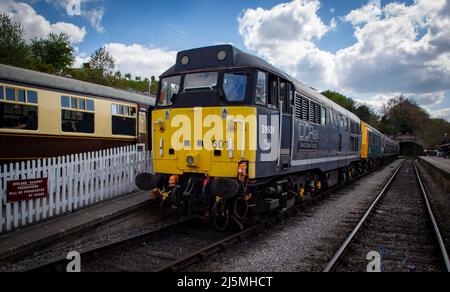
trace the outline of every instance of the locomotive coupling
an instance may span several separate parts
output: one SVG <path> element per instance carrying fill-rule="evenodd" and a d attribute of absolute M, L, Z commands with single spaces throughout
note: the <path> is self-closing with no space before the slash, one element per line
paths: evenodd
<path fill-rule="evenodd" d="M 240 188 L 241 187 L 239 183 L 236 179 L 224 178 L 216 178 L 211 182 L 210 186 L 212 193 L 213 194 L 221 196 L 223 198 L 231 198 L 235 197 L 239 194 Z"/>

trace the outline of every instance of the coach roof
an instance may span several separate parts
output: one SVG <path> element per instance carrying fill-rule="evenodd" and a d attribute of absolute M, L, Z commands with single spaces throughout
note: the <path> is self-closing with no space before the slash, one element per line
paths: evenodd
<path fill-rule="evenodd" d="M 65 91 L 83 95 L 90 95 L 94 97 L 101 97 L 115 99 L 153 106 L 156 100 L 154 96 L 116 89 L 109 87 L 91 83 L 58 76 L 20 68 L 6 65 L 0 64 L 0 80 L 17 83 L 24 84 L 57 90 Z"/>

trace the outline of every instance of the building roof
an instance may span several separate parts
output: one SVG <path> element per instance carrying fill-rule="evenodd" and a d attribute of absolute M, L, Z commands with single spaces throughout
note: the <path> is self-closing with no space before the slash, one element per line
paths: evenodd
<path fill-rule="evenodd" d="M 190 50 L 182 51 L 177 54 L 176 64 L 161 75 L 161 78 L 194 71 L 204 70 L 205 68 L 216 69 L 229 69 L 247 67 L 256 68 L 273 73 L 285 79 L 294 85 L 296 91 L 318 101 L 322 104 L 327 106 L 345 115 L 352 120 L 360 122 L 360 120 L 356 115 L 330 100 L 307 85 L 297 80 L 286 73 L 258 57 L 242 51 L 231 45 L 220 45 L 200 48 Z M 222 51 L 226 53 L 226 57 L 223 61 L 219 61 L 218 53 Z M 188 64 L 183 65 L 182 60 L 184 56 L 189 58 Z"/>
<path fill-rule="evenodd" d="M 71 92 L 83 95 L 90 95 L 98 97 L 109 98 L 138 103 L 144 105 L 154 106 L 156 101 L 155 96 L 148 95 L 134 92 L 116 89 L 109 87 L 96 84 L 53 75 L 16 67 L 0 64 L 0 80 L 30 85 L 58 90 Z"/>

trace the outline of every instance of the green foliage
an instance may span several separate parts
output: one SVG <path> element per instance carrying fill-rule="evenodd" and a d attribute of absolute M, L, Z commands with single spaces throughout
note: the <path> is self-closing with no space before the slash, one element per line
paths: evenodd
<path fill-rule="evenodd" d="M 355 112 L 356 108 L 355 107 L 355 103 L 353 99 L 345 96 L 337 92 L 333 91 L 326 91 L 321 94 L 340 105 L 346 109 L 352 112 Z"/>
<path fill-rule="evenodd" d="M 91 56 L 89 64 L 89 69 L 90 67 L 92 76 L 95 82 L 101 83 L 111 77 L 112 77 L 115 67 L 115 61 L 111 54 L 107 51 L 105 47 L 101 47 L 94 52 Z"/>
<path fill-rule="evenodd" d="M 15 23 L 11 20 L 7 14 L 3 13 L 0 16 L 0 63 L 7 64 L 20 67 L 27 67 L 29 58 L 29 47 L 25 40 L 23 27 L 19 23 Z"/>
<path fill-rule="evenodd" d="M 322 93 L 322 94 L 331 100 L 358 116 L 362 120 L 376 128 L 379 128 L 380 124 L 380 116 L 376 114 L 373 109 L 366 105 L 358 105 L 353 99 L 342 94 L 334 91 L 326 91 Z"/>
<path fill-rule="evenodd" d="M 61 72 L 72 65 L 74 61 L 74 57 L 73 54 L 74 50 L 70 43 L 69 38 L 66 34 L 60 33 L 62 34 L 51 34 L 46 38 L 33 40 L 30 46 L 31 56 L 34 68 L 48 73 Z"/>

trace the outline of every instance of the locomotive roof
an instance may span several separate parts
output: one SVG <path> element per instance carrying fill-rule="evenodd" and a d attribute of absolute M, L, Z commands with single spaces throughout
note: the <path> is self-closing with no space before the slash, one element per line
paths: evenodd
<path fill-rule="evenodd" d="M 71 92 L 79 94 L 115 99 L 138 103 L 144 105 L 154 106 L 156 101 L 155 96 L 147 95 L 113 88 L 96 84 L 53 75 L 16 67 L 0 64 L 0 80 L 32 85 L 51 89 Z"/>
<path fill-rule="evenodd" d="M 261 69 L 265 71 L 273 73 L 292 83 L 295 87 L 296 91 L 329 107 L 343 114 L 352 120 L 360 122 L 360 120 L 356 115 L 330 100 L 326 97 L 279 69 L 260 58 L 251 54 L 245 52 L 231 45 L 219 45 L 194 49 L 178 52 L 176 60 L 176 64 L 161 75 L 161 78 L 194 71 L 199 71 L 207 69 L 224 69 L 243 68 L 248 67 Z M 226 52 L 226 57 L 222 62 L 218 58 L 218 53 L 222 51 Z M 189 62 L 185 65 L 181 64 L 183 57 L 189 57 Z"/>

